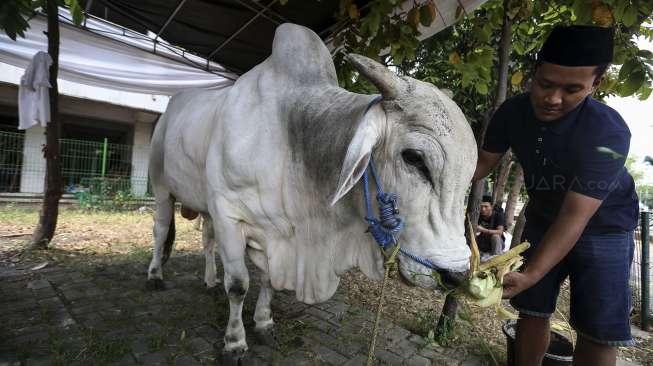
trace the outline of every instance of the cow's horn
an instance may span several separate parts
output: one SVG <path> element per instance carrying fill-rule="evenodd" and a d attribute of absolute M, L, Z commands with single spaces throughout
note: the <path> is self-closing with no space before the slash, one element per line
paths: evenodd
<path fill-rule="evenodd" d="M 344 57 L 350 63 L 363 75 L 376 86 L 381 93 L 384 99 L 388 100 L 395 99 L 399 94 L 404 82 L 388 68 L 369 58 L 356 54 L 349 54 Z"/>

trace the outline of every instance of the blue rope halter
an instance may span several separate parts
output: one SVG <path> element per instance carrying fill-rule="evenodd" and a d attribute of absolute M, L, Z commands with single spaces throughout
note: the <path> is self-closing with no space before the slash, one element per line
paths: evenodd
<path fill-rule="evenodd" d="M 398 198 L 397 194 L 384 192 L 382 188 L 381 183 L 376 171 L 373 158 L 371 158 L 362 176 L 366 211 L 366 215 L 365 220 L 369 223 L 368 230 L 376 242 L 385 251 L 397 244 L 396 235 L 404 228 L 404 222 L 402 218 L 398 216 L 399 212 L 397 202 Z M 425 258 L 420 257 L 400 247 L 399 252 L 406 257 L 424 266 L 433 270 L 438 269 L 433 262 Z M 376 197 L 379 213 L 379 218 L 375 217 L 373 211 L 369 188 L 369 176 L 371 174 L 376 186 Z M 380 96 L 372 100 L 368 105 L 365 111 L 366 114 L 372 106 L 380 101 Z"/>

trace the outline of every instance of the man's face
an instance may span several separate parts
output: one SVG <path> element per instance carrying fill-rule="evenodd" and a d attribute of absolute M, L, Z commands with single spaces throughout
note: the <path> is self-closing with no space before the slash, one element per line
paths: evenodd
<path fill-rule="evenodd" d="M 537 119 L 543 122 L 547 122 L 556 120 L 564 116 L 571 111 L 587 96 L 593 92 L 600 81 L 595 74 L 596 66 L 580 66 L 576 67 L 562 66 L 545 62 L 538 66 L 533 77 L 530 99 Z"/>
<path fill-rule="evenodd" d="M 485 217 L 487 217 L 491 215 L 492 211 L 492 207 L 491 203 L 487 202 L 482 202 L 480 206 L 480 214 Z"/>

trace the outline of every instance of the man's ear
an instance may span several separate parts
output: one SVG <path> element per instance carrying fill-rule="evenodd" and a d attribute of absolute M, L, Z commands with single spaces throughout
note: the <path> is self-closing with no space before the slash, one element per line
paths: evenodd
<path fill-rule="evenodd" d="M 378 144 L 382 137 L 383 131 L 383 123 L 385 120 L 385 114 L 380 106 L 376 105 L 369 110 L 357 128 L 349 145 L 342 165 L 337 189 L 331 199 L 331 207 L 351 190 L 355 184 L 359 181 L 368 165 L 372 155 L 373 148 Z"/>
<path fill-rule="evenodd" d="M 604 79 L 604 76 L 597 76 L 599 77 L 595 77 L 592 87 L 594 93 L 599 88 Z"/>

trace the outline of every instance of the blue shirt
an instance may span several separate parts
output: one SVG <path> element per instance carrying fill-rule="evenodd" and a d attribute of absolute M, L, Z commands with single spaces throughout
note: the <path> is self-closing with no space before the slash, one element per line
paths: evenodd
<path fill-rule="evenodd" d="M 524 170 L 525 186 L 530 197 L 526 212 L 526 219 L 532 224 L 550 225 L 555 219 L 567 191 L 572 191 L 601 200 L 602 204 L 586 226 L 585 233 L 597 233 L 634 230 L 638 221 L 638 200 L 633 179 L 624 166 L 629 148 L 631 134 L 625 122 L 617 112 L 608 106 L 588 97 L 573 110 L 557 121 L 541 122 L 536 119 L 531 105 L 529 92 L 507 99 L 495 113 L 488 127 L 483 149 L 489 152 L 502 153 L 511 148 Z"/>

